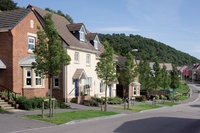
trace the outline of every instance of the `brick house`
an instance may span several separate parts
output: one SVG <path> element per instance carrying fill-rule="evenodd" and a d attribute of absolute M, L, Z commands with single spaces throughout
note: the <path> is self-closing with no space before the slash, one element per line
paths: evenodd
<path fill-rule="evenodd" d="M 30 5 L 26 9 L 22 9 L 10 11 L 0 12 L 0 81 L 0 85 L 5 86 L 22 95 L 27 97 L 42 96 L 40 97 L 48 96 L 48 79 L 43 79 L 36 73 L 31 68 L 31 63 L 35 61 L 35 58 L 33 54 L 33 49 L 36 43 L 37 39 L 37 26 L 42 27 L 43 23 L 43 18 L 47 11 Z M 99 56 L 103 49 L 103 45 L 99 41 L 98 34 L 89 32 L 83 23 L 71 24 L 63 17 L 56 14 L 52 14 L 52 19 L 58 32 L 62 42 L 63 47 L 70 56 L 71 60 L 70 65 L 66 66 L 63 66 L 62 71 L 60 75 L 54 77 L 53 82 L 53 96 L 57 98 L 66 102 L 70 102 L 72 99 L 76 98 L 77 102 L 80 102 L 81 98 L 89 98 L 92 96 L 100 97 L 105 95 L 105 86 L 100 79 L 98 79 L 95 69 L 96 65 L 99 60 Z M 108 96 L 112 97 L 116 96 L 116 84 L 113 84 L 109 90 L 108 88 Z"/>

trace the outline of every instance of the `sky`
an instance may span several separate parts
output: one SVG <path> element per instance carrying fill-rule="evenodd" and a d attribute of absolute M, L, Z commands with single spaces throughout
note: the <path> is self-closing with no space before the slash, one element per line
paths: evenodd
<path fill-rule="evenodd" d="M 27 7 L 29 4 L 43 9 L 48 8 L 55 10 L 55 11 L 60 10 L 65 14 L 70 15 L 75 23 L 83 23 L 90 32 L 107 34 L 118 33 L 124 33 L 127 35 L 131 34 L 138 35 L 158 41 L 170 46 L 178 50 L 189 54 L 199 59 L 200 59 L 200 7 L 200 0 L 13 0 L 18 6 L 23 7 Z"/>

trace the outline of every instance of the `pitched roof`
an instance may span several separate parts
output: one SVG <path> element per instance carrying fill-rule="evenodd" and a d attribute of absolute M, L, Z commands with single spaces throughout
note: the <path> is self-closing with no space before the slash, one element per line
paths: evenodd
<path fill-rule="evenodd" d="M 97 35 L 97 33 L 87 33 L 86 38 L 88 41 L 93 40 L 94 40 Z"/>
<path fill-rule="evenodd" d="M 99 48 L 100 49 L 96 50 L 89 41 L 84 42 L 86 43 L 81 43 L 70 31 L 68 28 L 69 24 L 70 25 L 72 26 L 71 28 L 70 26 L 71 30 L 76 28 L 82 24 L 83 23 L 78 24 L 78 26 L 73 27 L 73 23 L 72 25 L 71 23 L 62 16 L 58 15 L 54 13 L 53 12 L 52 19 L 54 22 L 56 28 L 60 36 L 67 45 L 71 48 L 77 48 L 81 50 L 90 50 L 90 52 L 99 52 L 99 50 L 101 51 L 103 46 L 100 42 L 99 44 Z M 27 8 L 32 8 L 32 10 L 34 10 L 36 14 L 42 22 L 45 14 L 49 12 L 37 7 L 29 5 Z"/>
<path fill-rule="evenodd" d="M 70 32 L 71 31 L 79 31 L 84 24 L 82 23 L 79 23 L 75 24 L 68 24 L 67 26 Z"/>
<path fill-rule="evenodd" d="M 27 14 L 31 12 L 31 10 L 29 9 L 20 9 L 18 10 L 2 11 L 0 13 L 0 32 L 3 32 L 8 31 L 14 28 Z"/>

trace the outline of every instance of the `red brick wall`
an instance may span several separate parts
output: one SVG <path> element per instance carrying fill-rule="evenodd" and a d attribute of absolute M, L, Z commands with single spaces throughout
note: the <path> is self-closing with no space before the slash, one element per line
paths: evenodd
<path fill-rule="evenodd" d="M 30 12 L 27 16 L 16 25 L 11 31 L 11 32 L 4 33 L 0 33 L 0 40 L 4 40 L 0 42 L 0 59 L 6 64 L 7 68 L 6 70 L 0 70 L 0 76 L 1 78 L 0 83 L 16 92 L 20 93 L 27 97 L 41 96 L 42 97 L 47 96 L 48 92 L 48 83 L 46 79 L 45 84 L 45 88 L 40 89 L 38 88 L 22 88 L 23 86 L 23 80 L 22 67 L 19 66 L 19 61 L 23 58 L 34 55 L 28 53 L 28 33 L 31 33 L 36 34 L 37 32 L 37 26 L 41 26 L 34 14 L 33 12 Z M 34 28 L 30 28 L 30 20 L 34 20 Z"/>

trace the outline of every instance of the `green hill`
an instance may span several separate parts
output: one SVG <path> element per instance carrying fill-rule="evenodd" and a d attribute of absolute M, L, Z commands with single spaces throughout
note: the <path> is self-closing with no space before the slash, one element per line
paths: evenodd
<path fill-rule="evenodd" d="M 137 52 L 132 53 L 139 59 L 143 59 L 144 58 L 150 61 L 154 61 L 152 60 L 157 56 L 159 60 L 159 62 L 172 63 L 178 66 L 185 65 L 190 65 L 192 64 L 200 61 L 196 58 L 188 54 L 175 49 L 165 44 L 152 39 L 146 38 L 139 35 L 135 35 L 129 34 L 131 35 L 127 36 L 124 34 L 99 34 L 99 37 L 101 42 L 108 41 L 114 49 L 115 50 L 115 54 L 123 56 L 129 51 L 132 49 L 138 49 L 138 52 Z"/>

